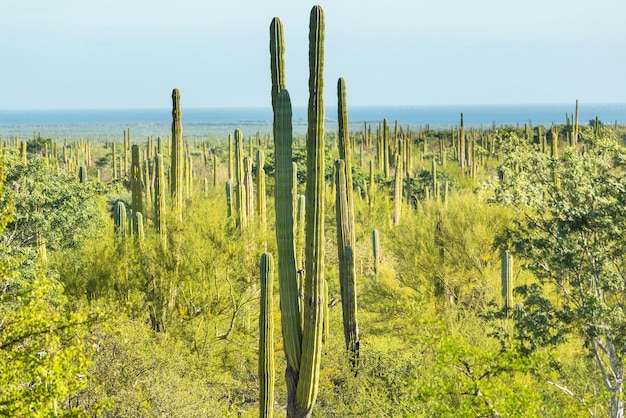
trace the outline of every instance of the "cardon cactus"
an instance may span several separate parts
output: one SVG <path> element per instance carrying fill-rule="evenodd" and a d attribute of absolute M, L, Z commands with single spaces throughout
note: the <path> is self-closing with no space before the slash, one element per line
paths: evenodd
<path fill-rule="evenodd" d="M 229 218 L 233 217 L 235 209 L 234 206 L 234 197 L 233 184 L 231 180 L 232 179 L 228 179 L 225 185 L 226 198 L 227 206 L 227 215 Z"/>
<path fill-rule="evenodd" d="M 118 235 L 124 237 L 127 235 L 127 224 L 128 226 L 127 217 L 127 213 L 125 205 L 122 201 L 117 201 L 114 210 L 114 218 L 115 230 Z"/>
<path fill-rule="evenodd" d="M 357 317 L 356 294 L 356 271 L 351 242 L 351 233 L 352 229 L 350 223 L 348 205 L 346 179 L 346 167 L 344 161 L 340 159 L 335 161 L 336 175 L 336 211 L 337 233 L 337 241 L 339 268 L 339 275 L 342 303 L 344 336 L 347 350 L 350 356 L 352 367 L 356 366 L 356 361 L 358 357 L 358 351 L 359 347 Z"/>
<path fill-rule="evenodd" d="M 325 32 L 324 13 L 320 6 L 314 6 L 310 16 L 309 39 L 309 88 L 307 150 L 306 216 L 305 277 L 304 325 L 302 341 L 302 358 L 298 383 L 296 401 L 304 416 L 309 415 L 317 396 L 319 379 L 322 342 L 323 318 L 324 246 L 324 110 L 323 95 L 324 38 Z"/>
<path fill-rule="evenodd" d="M 507 313 L 511 311 L 513 307 L 513 295 L 512 291 L 513 287 L 513 257 L 509 250 L 502 252 L 501 267 L 501 279 L 502 289 L 503 307 Z"/>
<path fill-rule="evenodd" d="M 134 213 L 143 213 L 143 201 L 142 178 L 142 172 L 140 164 L 140 154 L 139 145 L 136 144 L 132 145 L 130 174 L 131 192 L 131 208 Z"/>
<path fill-rule="evenodd" d="M 374 262 L 374 272 L 376 275 L 379 271 L 379 268 L 381 256 L 380 247 L 379 232 L 376 228 L 372 232 L 372 251 Z"/>
<path fill-rule="evenodd" d="M 277 16 L 272 21 L 270 27 L 270 61 L 272 89 L 271 91 L 272 103 L 272 107 L 273 111 L 276 111 L 277 96 L 280 91 L 281 90 L 286 88 L 285 77 L 285 71 L 284 54 L 285 52 L 283 30 L 283 25 L 281 21 Z"/>
<path fill-rule="evenodd" d="M 155 156 L 155 174 L 154 197 L 154 223 L 156 230 L 162 237 L 163 244 L 165 243 L 166 235 L 166 209 L 165 186 L 166 182 L 163 156 L 160 153 Z"/>
<path fill-rule="evenodd" d="M 273 417 L 274 389 L 274 352 L 273 329 L 274 324 L 273 315 L 273 304 L 272 304 L 274 268 L 272 255 L 269 253 L 263 253 L 261 257 L 260 266 L 260 283 L 261 287 L 260 302 L 259 327 L 259 355 L 258 359 L 260 390 L 259 400 L 260 406 L 260 417 Z"/>
<path fill-rule="evenodd" d="M 292 150 L 293 141 L 292 132 L 292 114 L 290 98 L 287 90 L 281 90 L 277 97 L 276 110 L 274 114 L 275 148 L 275 196 L 276 218 L 276 232 L 278 256 L 278 274 L 281 305 L 282 329 L 284 345 L 288 366 L 293 376 L 300 370 L 301 342 L 300 311 L 295 249 L 292 186 L 293 179 Z"/>
<path fill-rule="evenodd" d="M 256 154 L 257 178 L 257 211 L 259 218 L 259 222 L 262 230 L 264 229 L 266 224 L 266 191 L 265 172 L 264 168 L 265 160 L 265 155 L 263 151 L 259 149 Z"/>
<path fill-rule="evenodd" d="M 244 173 L 243 186 L 245 190 L 245 203 L 244 207 L 246 216 L 246 220 L 251 224 L 253 223 L 254 215 L 254 191 L 252 175 L 252 161 L 250 157 L 246 156 L 243 161 Z"/>
<path fill-rule="evenodd" d="M 174 89 L 172 93 L 173 110 L 172 111 L 172 131 L 171 164 L 170 187 L 170 193 L 174 202 L 174 206 L 178 219 L 182 221 L 182 212 L 184 196 L 184 180 L 183 176 L 184 156 L 182 133 L 182 125 L 180 103 L 180 93 L 178 89 Z"/>
<path fill-rule="evenodd" d="M 87 173 L 87 168 L 84 166 L 80 166 L 79 171 L 78 177 L 80 183 L 86 183 L 88 178 Z"/>

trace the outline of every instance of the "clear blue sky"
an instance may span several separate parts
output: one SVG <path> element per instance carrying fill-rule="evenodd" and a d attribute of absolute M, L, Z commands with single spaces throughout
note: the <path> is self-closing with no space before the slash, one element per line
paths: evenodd
<path fill-rule="evenodd" d="M 182 107 L 270 106 L 269 25 L 273 16 L 280 16 L 285 28 L 287 85 L 295 105 L 307 104 L 307 42 L 309 12 L 314 3 L 286 0 L 0 0 L 0 109 L 169 108 L 172 87 L 181 89 Z M 349 105 L 573 103 L 577 98 L 584 103 L 626 102 L 626 0 L 532 0 L 518 1 L 488 0 L 334 0 L 322 5 L 326 14 L 325 101 L 335 103 L 337 77 L 346 78 Z"/>

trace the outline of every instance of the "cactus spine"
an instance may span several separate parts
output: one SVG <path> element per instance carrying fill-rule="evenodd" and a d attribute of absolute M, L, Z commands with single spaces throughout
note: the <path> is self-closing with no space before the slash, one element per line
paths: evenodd
<path fill-rule="evenodd" d="M 184 195 L 183 186 L 183 172 L 184 158 L 182 134 L 182 127 L 180 103 L 180 93 L 178 89 L 174 89 L 172 93 L 172 101 L 173 105 L 172 116 L 172 136 L 171 159 L 170 192 L 171 196 L 174 201 L 174 208 L 179 220 L 182 221 L 182 212 Z"/>
<path fill-rule="evenodd" d="M 274 389 L 274 353 L 273 330 L 274 323 L 273 316 L 273 308 L 272 304 L 274 268 L 272 255 L 269 253 L 263 253 L 261 257 L 260 268 L 260 277 L 261 287 L 260 304 L 259 327 L 259 358 L 258 362 L 260 387 L 260 418 L 273 417 Z"/>

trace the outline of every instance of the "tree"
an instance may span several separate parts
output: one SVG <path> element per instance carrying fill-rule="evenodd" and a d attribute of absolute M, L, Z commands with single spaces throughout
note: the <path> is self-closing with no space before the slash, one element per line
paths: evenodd
<path fill-rule="evenodd" d="M 18 234 L 18 220 L 27 218 L 29 214 L 18 211 L 15 205 L 21 199 L 4 186 L 4 175 L 13 179 L 10 184 L 18 189 L 22 186 L 15 179 L 15 172 L 0 159 L 0 289 L 0 356 L 2 363 L 0 370 L 0 416 L 19 416 L 40 417 L 54 415 L 75 415 L 79 413 L 64 402 L 85 385 L 91 345 L 87 337 L 89 325 L 94 318 L 83 311 L 69 312 L 66 308 L 66 299 L 63 295 L 63 287 L 58 281 L 46 274 L 36 249 L 16 245 L 27 241 L 14 239 Z"/>
<path fill-rule="evenodd" d="M 514 208 L 519 216 L 501 237 L 504 248 L 513 249 L 526 268 L 536 275 L 538 283 L 515 289 L 524 301 L 514 312 L 517 342 L 524 353 L 529 353 L 542 346 L 560 344 L 573 334 L 579 334 L 591 354 L 609 396 L 609 413 L 611 417 L 624 417 L 624 403 L 622 399 L 626 342 L 626 197 L 626 150 L 617 144 L 615 136 L 608 130 L 598 137 L 582 132 L 586 145 L 584 153 L 576 147 L 568 147 L 558 159 L 541 152 L 530 143 L 512 134 L 502 134 L 499 139 L 505 161 L 500 169 L 501 181 L 494 185 L 495 194 L 494 201 Z M 557 292 L 558 298 L 546 296 L 553 291 Z"/>

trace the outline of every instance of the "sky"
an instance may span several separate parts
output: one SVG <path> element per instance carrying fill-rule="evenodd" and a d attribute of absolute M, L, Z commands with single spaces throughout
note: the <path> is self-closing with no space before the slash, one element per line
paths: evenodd
<path fill-rule="evenodd" d="M 291 0 L 0 0 L 0 110 L 48 109 L 170 108 L 172 88 L 181 89 L 181 107 L 270 107 L 269 25 L 274 16 L 280 17 L 284 25 L 286 54 L 286 83 L 294 106 L 306 106 L 308 96 L 308 21 L 312 3 Z M 626 23 L 626 0 L 536 0 L 514 1 L 492 0 L 334 0 L 322 5 L 326 20 L 325 57 L 325 102 L 335 104 L 337 78 L 346 79 L 348 106 L 571 103 L 626 103 Z"/>

